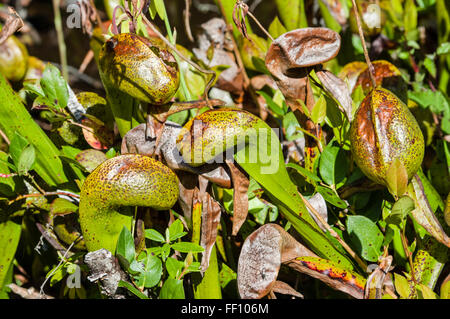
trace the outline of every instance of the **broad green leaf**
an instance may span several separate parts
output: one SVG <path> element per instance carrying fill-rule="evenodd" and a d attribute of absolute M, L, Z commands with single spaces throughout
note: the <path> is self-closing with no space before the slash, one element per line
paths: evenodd
<path fill-rule="evenodd" d="M 297 139 L 303 138 L 304 136 L 303 131 L 302 133 L 300 129 L 301 127 L 293 112 L 288 112 L 283 116 L 282 123 L 283 127 L 285 131 L 286 139 L 289 141 L 293 141 Z"/>
<path fill-rule="evenodd" d="M 50 212 L 54 215 L 72 213 L 77 211 L 79 207 L 72 202 L 66 199 L 62 198 L 57 198 L 51 203 L 50 208 Z"/>
<path fill-rule="evenodd" d="M 7 281 L 8 276 L 7 275 L 12 265 L 21 234 L 21 225 L 11 220 L 7 220 L 0 223 L 0 291 L 2 291 L 5 285 L 10 284 Z"/>
<path fill-rule="evenodd" d="M 278 13 L 288 31 L 293 30 L 299 28 L 303 28 L 308 27 L 305 11 L 305 7 L 304 0 L 276 0 L 275 2 L 277 7 Z"/>
<path fill-rule="evenodd" d="M 437 114 L 444 113 L 444 115 L 450 113 L 450 107 L 448 101 L 442 92 L 438 91 L 424 90 L 426 91 L 413 91 L 415 92 L 408 91 L 408 98 L 409 98 L 418 103 L 421 107 L 426 108 L 430 107 L 431 111 Z"/>
<path fill-rule="evenodd" d="M 322 178 L 328 185 L 335 185 L 342 181 L 345 177 L 348 165 L 346 159 L 343 152 L 340 147 L 330 142 L 324 149 L 320 157 L 319 171 Z"/>
<path fill-rule="evenodd" d="M 139 287 L 151 288 L 157 285 L 161 279 L 162 271 L 162 264 L 161 259 L 148 253 L 145 263 L 143 271 L 138 278 L 139 279 L 137 283 Z"/>
<path fill-rule="evenodd" d="M 33 145 L 29 144 L 29 145 L 25 147 L 20 155 L 17 166 L 18 172 L 21 175 L 26 173 L 30 170 L 31 170 L 35 162 L 35 149 Z"/>
<path fill-rule="evenodd" d="M 167 17 L 166 16 L 166 11 L 164 3 L 164 0 L 155 0 L 151 2 L 153 2 L 157 13 L 162 20 L 165 21 Z"/>
<path fill-rule="evenodd" d="M 222 299 L 222 295 L 219 277 L 219 270 L 216 245 L 214 245 L 212 249 L 208 268 L 206 270 L 203 276 L 199 273 L 192 274 L 193 287 L 194 295 L 196 299 Z"/>
<path fill-rule="evenodd" d="M 434 293 L 432 289 L 431 289 L 425 285 L 418 285 L 415 287 L 418 295 L 419 299 L 438 299 L 438 296 Z"/>
<path fill-rule="evenodd" d="M 441 43 L 437 49 L 436 52 L 437 55 L 445 55 L 449 53 L 450 53 L 450 42 L 443 42 L 445 43 Z"/>
<path fill-rule="evenodd" d="M 172 241 L 182 237 L 187 234 L 187 233 L 183 231 L 183 225 L 181 221 L 182 220 L 177 219 L 170 225 L 169 230 L 169 235 L 170 233 L 169 240 Z"/>
<path fill-rule="evenodd" d="M 284 27 L 280 21 L 279 22 L 278 16 L 276 16 L 270 25 L 268 29 L 268 31 L 270 34 L 274 39 L 287 32 L 286 28 Z"/>
<path fill-rule="evenodd" d="M 145 232 L 145 237 L 149 239 L 154 241 L 163 243 L 166 242 L 164 236 L 157 231 L 153 229 L 146 229 Z"/>
<path fill-rule="evenodd" d="M 389 192 L 394 196 L 400 196 L 404 194 L 407 188 L 408 182 L 408 174 L 406 168 L 400 160 L 396 158 L 391 164 L 389 168 L 387 169 L 386 174 L 386 180 Z"/>
<path fill-rule="evenodd" d="M 257 91 L 257 93 L 264 97 L 269 108 L 272 111 L 277 115 L 282 116 L 286 115 L 285 114 L 284 110 L 277 104 L 273 101 L 273 100 L 266 92 L 262 91 Z"/>
<path fill-rule="evenodd" d="M 285 165 L 287 166 L 286 167 L 294 169 L 301 175 L 307 179 L 310 179 L 311 181 L 320 183 L 321 181 L 321 180 L 317 175 L 303 167 L 297 164 L 293 163 L 289 163 Z"/>
<path fill-rule="evenodd" d="M 417 9 L 414 0 L 405 0 L 405 5 L 404 20 L 403 20 L 405 32 L 408 33 L 408 32 L 416 30 L 417 26 Z"/>
<path fill-rule="evenodd" d="M 326 27 L 327 27 L 338 33 L 340 32 L 342 28 L 340 24 L 338 23 L 329 10 L 326 4 L 321 0 L 318 1 L 321 14 L 325 22 Z"/>
<path fill-rule="evenodd" d="M 329 188 L 321 186 L 316 186 L 316 191 L 320 193 L 324 198 L 326 201 L 335 206 L 344 209 L 348 207 L 348 205 L 344 200 L 340 199 L 338 195 Z"/>
<path fill-rule="evenodd" d="M 404 277 L 396 273 L 394 273 L 394 280 L 395 288 L 397 292 L 401 297 L 401 298 L 406 299 L 410 296 L 411 290 L 410 292 L 410 287 L 407 279 Z"/>
<path fill-rule="evenodd" d="M 338 107 L 338 106 L 334 100 L 325 95 L 326 103 L 326 112 L 327 124 L 334 128 L 338 128 L 342 126 L 343 124 L 343 116 L 342 112 Z"/>
<path fill-rule="evenodd" d="M 351 240 L 356 251 L 358 253 L 365 259 L 369 261 L 376 262 L 381 254 L 382 253 L 381 249 L 384 239 L 383 235 L 375 223 L 374 223 L 369 219 L 367 217 L 358 215 L 348 216 L 346 224 L 350 239 Z"/>
<path fill-rule="evenodd" d="M 172 278 L 169 277 L 164 283 L 162 287 L 159 295 L 160 299 L 185 299 L 185 295 L 183 285 L 183 281 Z"/>
<path fill-rule="evenodd" d="M 114 157 L 117 156 L 117 153 L 115 149 L 114 148 L 110 148 L 105 154 L 105 156 L 109 159 Z"/>
<path fill-rule="evenodd" d="M 414 256 L 413 267 L 414 276 L 418 283 L 425 285 L 431 288 L 434 288 L 445 266 L 448 259 L 448 248 L 437 241 L 432 237 L 427 235 L 425 238 L 420 241 L 418 249 Z"/>
<path fill-rule="evenodd" d="M 146 295 L 137 289 L 131 284 L 122 280 L 120 280 L 118 284 L 118 287 L 122 287 L 127 289 L 139 298 L 142 299 L 150 299 Z"/>
<path fill-rule="evenodd" d="M 301 0 L 275 0 L 276 5 L 280 16 L 284 24 L 288 30 L 292 30 L 297 28 L 299 24 L 300 16 L 300 12 L 299 8 L 300 6 L 300 2 L 304 2 Z"/>
<path fill-rule="evenodd" d="M 31 144 L 35 147 L 36 155 L 36 161 L 34 169 L 46 183 L 50 186 L 69 182 L 61 161 L 59 157 L 60 153 L 56 147 L 43 131 L 32 118 L 20 99 L 15 93 L 5 79 L 3 75 L 0 75 L 0 110 L 0 128 L 8 137 L 11 141 L 16 132 L 25 138 Z"/>
<path fill-rule="evenodd" d="M 179 261 L 174 258 L 170 258 L 172 257 L 168 258 L 167 259 L 165 263 L 167 272 L 168 272 L 170 277 L 175 278 L 177 278 L 181 273 L 184 263 Z"/>
<path fill-rule="evenodd" d="M 265 61 L 259 57 L 255 56 L 252 56 L 251 59 L 253 65 L 256 71 L 269 75 L 271 75 L 271 74 L 268 70 L 265 64 Z"/>
<path fill-rule="evenodd" d="M 161 255 L 163 260 L 167 260 L 165 259 L 169 256 L 171 248 L 171 245 L 167 243 L 165 243 L 161 248 Z"/>
<path fill-rule="evenodd" d="M 311 112 L 311 117 L 312 121 L 316 124 L 321 124 L 325 118 L 326 117 L 327 105 L 324 95 L 321 95 L 319 99 L 316 102 Z"/>
<path fill-rule="evenodd" d="M 122 261 L 124 260 L 128 262 L 128 264 L 131 264 L 135 257 L 135 246 L 133 237 L 130 231 L 127 227 L 124 226 L 119 236 L 117 243 L 116 251 L 116 255 L 123 258 Z"/>
<path fill-rule="evenodd" d="M 387 217 L 386 222 L 388 224 L 393 224 L 399 227 L 400 227 L 400 225 L 406 217 L 415 207 L 414 201 L 408 196 L 402 196 L 393 206 L 390 215 Z"/>
<path fill-rule="evenodd" d="M 16 185 L 14 180 L 13 177 L 2 177 L 4 178 L 0 178 L 0 194 L 10 197 L 14 196 L 15 192 L 15 189 Z M 0 173 L 4 174 L 8 174 L 12 171 L 10 171 L 10 167 L 11 163 L 8 163 L 8 154 L 2 151 L 0 151 Z"/>
<path fill-rule="evenodd" d="M 171 245 L 172 249 L 173 249 L 177 251 L 185 253 L 192 252 L 202 252 L 205 250 L 199 245 L 194 243 L 186 242 L 178 242 Z"/>
<path fill-rule="evenodd" d="M 222 267 L 219 274 L 220 284 L 221 288 L 224 289 L 232 280 L 236 280 L 237 279 L 237 275 L 235 271 L 234 271 L 228 266 L 224 263 L 222 263 Z"/>
<path fill-rule="evenodd" d="M 65 81 L 60 72 L 55 66 L 49 63 L 47 64 L 40 82 L 41 87 L 47 99 L 51 103 L 48 107 L 57 107 L 60 109 L 64 109 L 67 105 L 69 95 L 66 81 Z"/>
<path fill-rule="evenodd" d="M 434 238 L 448 247 L 450 247 L 450 239 L 445 232 L 442 226 L 432 210 L 428 200 L 424 189 L 423 184 L 418 174 L 416 174 L 412 179 L 410 184 L 408 188 L 408 195 L 414 200 L 416 208 L 410 213 L 416 222 L 426 229 L 428 233 L 434 237 Z"/>
<path fill-rule="evenodd" d="M 15 133 L 11 139 L 9 147 L 9 153 L 16 167 L 18 166 L 20 157 L 23 151 L 29 144 L 28 140 L 21 135 L 17 132 L 13 132 Z"/>
<path fill-rule="evenodd" d="M 432 76 L 434 78 L 436 77 L 437 71 L 435 63 L 433 58 L 427 56 L 424 61 L 424 66 L 427 70 Z"/>
<path fill-rule="evenodd" d="M 418 170 L 417 174 L 422 184 L 423 189 L 429 204 L 432 211 L 435 212 L 440 208 L 441 211 L 444 211 L 445 207 L 445 205 L 442 199 L 437 191 L 433 186 L 426 176 L 424 174 L 422 170 Z"/>

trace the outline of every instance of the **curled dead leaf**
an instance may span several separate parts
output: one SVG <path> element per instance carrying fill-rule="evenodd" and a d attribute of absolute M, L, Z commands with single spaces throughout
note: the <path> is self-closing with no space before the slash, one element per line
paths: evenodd
<path fill-rule="evenodd" d="M 298 68 L 303 68 L 324 63 L 334 58 L 339 52 L 341 41 L 339 34 L 328 28 L 301 28 L 285 33 L 273 41 L 266 56 L 266 65 L 271 72 L 275 75 L 281 73 L 286 74 L 293 73 Z"/>
<path fill-rule="evenodd" d="M 209 266 L 209 262 L 213 246 L 214 246 L 217 236 L 217 229 L 220 222 L 221 208 L 218 202 L 214 200 L 210 194 L 206 191 L 208 182 L 205 178 L 199 176 L 199 188 L 196 195 L 194 192 L 194 199 L 193 204 L 200 202 L 202 206 L 201 221 L 201 228 L 200 245 L 204 248 L 204 252 L 202 254 L 201 269 L 203 273 Z"/>
<path fill-rule="evenodd" d="M 387 275 L 390 270 L 393 259 L 392 255 L 382 258 L 377 268 L 369 275 L 364 292 L 364 299 L 381 299 L 383 292 L 383 287 L 385 283 L 386 279 L 391 279 Z"/>
<path fill-rule="evenodd" d="M 233 220 L 232 235 L 236 236 L 240 228 L 245 221 L 247 217 L 248 213 L 248 194 L 249 180 L 247 176 L 230 160 L 226 159 L 226 163 L 230 169 L 233 186 Z"/>
<path fill-rule="evenodd" d="M 311 197 L 308 201 L 318 213 L 319 213 L 323 220 L 327 222 L 328 220 L 327 206 L 325 200 L 321 194 L 320 193 L 316 193 L 313 197 Z M 307 206 L 306 206 L 311 215 L 321 229 L 325 232 L 327 231 L 327 230 L 317 218 L 309 209 Z"/>
<path fill-rule="evenodd" d="M 335 76 L 332 72 L 325 70 L 320 70 L 315 72 L 324 87 L 332 96 L 338 103 L 339 108 L 346 115 L 350 123 L 352 120 L 352 102 L 351 93 L 345 82 L 339 78 Z"/>
<path fill-rule="evenodd" d="M 273 41 L 266 55 L 265 63 L 267 68 L 273 76 L 277 85 L 282 92 L 286 99 L 286 103 L 294 110 L 302 110 L 302 104 L 297 100 L 301 101 L 311 110 L 314 105 L 314 100 L 309 80 L 310 67 L 316 66 L 333 59 L 339 52 L 341 41 L 339 34 L 327 28 L 305 28 L 293 30 L 283 34 Z M 301 125 L 305 126 L 303 122 Z"/>
<path fill-rule="evenodd" d="M 228 66 L 228 68 L 222 71 L 219 76 L 215 85 L 216 87 L 239 95 L 243 91 L 244 78 L 242 73 L 235 60 L 233 52 L 233 43 L 229 40 L 230 36 L 227 30 L 227 26 L 224 19 L 214 18 L 201 25 L 201 32 L 197 38 L 198 40 L 198 47 L 192 50 L 196 57 L 206 64 L 209 67 L 224 65 Z"/>
<path fill-rule="evenodd" d="M 280 226 L 275 224 L 265 224 L 247 237 L 242 247 L 238 263 L 237 280 L 238 288 L 241 298 L 246 299 L 259 299 L 270 293 L 276 284 L 276 280 L 281 264 L 289 261 L 299 256 L 315 256 L 315 254 L 299 243 Z"/>
<path fill-rule="evenodd" d="M 8 9 L 8 14 L 6 20 L 3 25 L 0 32 L 0 45 L 4 43 L 7 39 L 17 31 L 21 29 L 24 25 L 23 21 L 14 9 L 14 8 L 9 6 Z"/>
<path fill-rule="evenodd" d="M 417 173 L 413 177 L 408 187 L 407 194 L 414 200 L 415 204 L 415 209 L 411 213 L 415 221 L 425 228 L 429 234 L 430 234 L 438 241 L 450 248 L 450 239 L 445 232 L 442 226 L 436 216 L 432 210 L 427 197 L 425 193 L 423 185 L 420 178 Z"/>
<path fill-rule="evenodd" d="M 278 293 L 290 295 L 303 299 L 304 298 L 302 294 L 298 292 L 293 288 L 291 286 L 284 282 L 280 281 L 277 280 L 272 288 L 272 291 Z"/>

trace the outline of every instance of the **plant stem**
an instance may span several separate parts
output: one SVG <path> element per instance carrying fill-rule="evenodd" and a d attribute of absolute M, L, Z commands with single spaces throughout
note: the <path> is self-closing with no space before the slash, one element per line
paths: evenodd
<path fill-rule="evenodd" d="M 254 16 L 249 10 L 247 14 L 255 21 L 255 22 L 258 26 L 268 37 L 269 39 L 270 37 L 271 41 L 274 41 L 274 39 L 267 30 L 263 27 L 255 16 Z"/>
<path fill-rule="evenodd" d="M 190 10 L 191 0 L 185 0 L 185 5 L 184 20 L 186 33 L 188 37 L 188 39 L 192 42 L 194 42 L 194 38 L 193 38 L 190 26 Z"/>
<path fill-rule="evenodd" d="M 359 34 L 359 36 L 361 40 L 365 58 L 367 65 L 368 65 L 369 73 L 373 88 L 377 87 L 376 86 L 375 73 L 373 65 L 370 60 L 367 49 L 366 43 L 365 41 L 363 32 L 360 18 L 358 9 L 356 4 L 356 0 L 352 0 L 353 8 L 355 16 Z"/>
<path fill-rule="evenodd" d="M 400 231 L 401 239 L 404 251 L 408 259 L 409 264 L 411 269 L 411 273 L 412 279 L 414 282 L 415 283 L 417 283 L 414 273 L 413 263 L 412 258 L 412 253 L 409 251 L 406 237 L 405 233 L 405 229 L 406 225 L 405 226 L 401 232 Z"/>
<path fill-rule="evenodd" d="M 24 175 L 29 178 L 38 191 L 42 194 L 46 193 L 45 192 L 38 184 L 35 180 L 33 176 L 31 174 L 27 173 Z"/>
<path fill-rule="evenodd" d="M 67 249 L 61 259 L 57 266 L 46 276 L 46 278 L 40 287 L 40 296 L 45 296 L 44 290 L 43 290 L 45 285 L 47 282 L 59 268 L 66 261 L 67 256 L 71 249 L 74 245 L 82 236 L 80 234 L 71 244 Z"/>
<path fill-rule="evenodd" d="M 8 205 L 10 205 L 15 202 L 26 198 L 38 197 L 51 196 L 55 196 L 59 195 L 68 196 L 76 198 L 79 198 L 79 195 L 74 194 L 67 192 L 46 192 L 42 193 L 34 193 L 30 194 L 20 195 L 16 198 L 8 202 Z"/>
<path fill-rule="evenodd" d="M 62 69 L 62 73 L 65 80 L 68 82 L 69 78 L 68 77 L 67 58 L 66 53 L 66 48 L 64 40 L 64 36 L 61 17 L 60 10 L 60 0 L 52 0 L 53 3 L 54 19 L 55 28 L 57 33 L 58 46 L 59 50 L 60 61 Z"/>

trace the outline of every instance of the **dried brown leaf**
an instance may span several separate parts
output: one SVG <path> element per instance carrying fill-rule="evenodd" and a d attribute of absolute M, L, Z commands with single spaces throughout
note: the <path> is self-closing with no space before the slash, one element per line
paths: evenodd
<path fill-rule="evenodd" d="M 250 40 L 248 36 L 247 27 L 246 28 L 245 18 L 248 13 L 249 7 L 248 9 L 248 5 L 238 0 L 233 8 L 232 18 L 236 26 L 241 34 L 246 38 Z"/>
<path fill-rule="evenodd" d="M 328 218 L 327 207 L 326 203 L 323 197 L 320 193 L 316 193 L 313 197 L 311 197 L 308 201 L 313 207 L 320 215 L 323 219 L 323 220 L 327 222 Z M 325 232 L 328 230 L 325 227 L 309 209 L 307 206 L 307 208 L 313 218 L 321 229 Z"/>
<path fill-rule="evenodd" d="M 76 3 L 80 8 L 81 20 L 81 24 L 83 32 L 89 34 L 87 35 L 92 36 L 93 30 L 94 29 L 93 24 L 95 24 L 96 20 L 96 11 L 92 6 L 92 4 L 90 0 L 81 0 Z"/>
<path fill-rule="evenodd" d="M 266 66 L 273 76 L 279 88 L 282 92 L 286 99 L 287 104 L 294 110 L 302 110 L 301 105 L 297 100 L 302 100 L 311 111 L 314 105 L 314 100 L 308 76 L 310 71 L 309 67 L 319 65 L 335 57 L 339 51 L 340 47 L 340 36 L 335 32 L 326 28 L 305 28 L 298 29 L 285 33 L 273 41 L 266 55 Z"/>
<path fill-rule="evenodd" d="M 393 259 L 392 255 L 382 258 L 377 268 L 371 273 L 367 279 L 367 281 L 364 293 L 364 299 L 381 299 L 383 292 L 383 286 L 386 280 L 386 276 L 390 270 Z"/>
<path fill-rule="evenodd" d="M 226 159 L 226 163 L 230 169 L 234 192 L 233 193 L 233 220 L 232 235 L 236 236 L 240 228 L 245 221 L 247 217 L 248 213 L 248 194 L 249 180 L 247 176 L 230 160 Z"/>
<path fill-rule="evenodd" d="M 192 50 L 196 57 L 204 63 L 210 68 L 215 66 L 226 65 L 229 67 L 221 72 L 216 82 L 215 87 L 228 91 L 234 94 L 241 94 L 243 90 L 244 80 L 243 74 L 236 62 L 233 52 L 233 43 L 229 40 L 232 36 L 228 33 L 226 24 L 223 19 L 214 18 L 200 25 L 202 31 L 198 36 L 198 47 Z"/>
<path fill-rule="evenodd" d="M 281 72 L 287 74 L 294 69 L 307 67 L 321 64 L 335 58 L 339 51 L 341 42 L 339 34 L 328 28 L 301 28 L 285 33 L 273 41 L 266 56 L 266 64 L 269 70 L 273 73 L 277 73 Z"/>
<path fill-rule="evenodd" d="M 221 209 L 219 204 L 212 197 L 206 190 L 209 181 L 199 175 L 199 189 L 197 197 L 194 194 L 194 205 L 196 201 L 201 201 L 202 204 L 201 229 L 200 245 L 205 249 L 202 254 L 201 269 L 203 273 L 208 267 L 212 249 L 217 237 L 217 228 L 220 223 Z"/>
<path fill-rule="evenodd" d="M 302 299 L 304 298 L 304 296 L 289 285 L 287 283 L 280 281 L 277 280 L 272 288 L 272 291 L 275 292 L 283 294 L 291 295 Z"/>
<path fill-rule="evenodd" d="M 422 182 L 419 176 L 416 174 L 412 179 L 410 185 L 409 185 L 407 194 L 414 200 L 415 204 L 415 208 L 411 213 L 417 223 L 424 227 L 436 240 L 450 248 L 450 238 L 448 237 L 439 221 L 433 212 L 430 205 L 424 190 Z"/>
<path fill-rule="evenodd" d="M 294 259 L 299 256 L 315 256 L 315 254 L 299 243 L 281 227 L 275 224 L 266 224 L 261 227 L 248 236 L 243 244 L 238 263 L 237 280 L 238 287 L 241 298 L 246 299 L 258 299 L 263 297 L 271 291 L 275 285 L 279 270 L 281 264 Z"/>
<path fill-rule="evenodd" d="M 352 102 L 351 93 L 347 85 L 344 81 L 337 77 L 331 72 L 326 70 L 315 71 L 318 77 L 324 87 L 338 103 L 339 109 L 346 115 L 350 123 L 352 120 Z"/>
<path fill-rule="evenodd" d="M 23 21 L 14 9 L 13 7 L 8 7 L 8 14 L 5 22 L 4 23 L 3 27 L 0 32 L 0 45 L 6 41 L 7 39 L 17 31 L 21 29 L 24 25 Z"/>

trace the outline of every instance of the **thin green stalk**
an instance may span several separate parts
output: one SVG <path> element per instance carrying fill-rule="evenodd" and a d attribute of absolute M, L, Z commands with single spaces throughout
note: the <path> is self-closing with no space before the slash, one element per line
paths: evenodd
<path fill-rule="evenodd" d="M 60 10 L 60 0 L 52 0 L 53 3 L 54 19 L 55 28 L 57 33 L 58 46 L 59 50 L 60 61 L 62 69 L 62 73 L 65 80 L 68 81 L 68 70 L 67 65 L 66 46 L 64 41 L 64 37 L 61 17 Z"/>
<path fill-rule="evenodd" d="M 188 101 L 192 100 L 192 98 L 186 84 L 184 77 L 183 71 L 180 66 L 179 73 L 180 71 L 180 85 L 181 89 L 186 101 Z M 164 21 L 169 40 L 173 45 L 176 45 L 171 28 L 168 16 L 165 7 L 165 5 L 163 5 L 164 15 Z M 174 52 L 174 56 L 178 64 L 179 66 L 180 64 L 180 59 L 176 53 L 177 52 Z"/>

